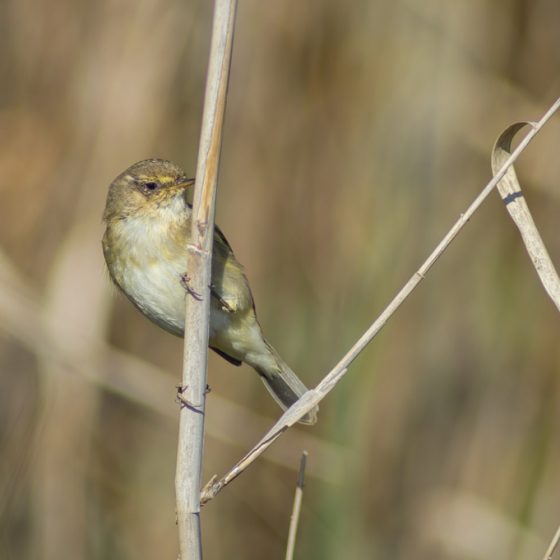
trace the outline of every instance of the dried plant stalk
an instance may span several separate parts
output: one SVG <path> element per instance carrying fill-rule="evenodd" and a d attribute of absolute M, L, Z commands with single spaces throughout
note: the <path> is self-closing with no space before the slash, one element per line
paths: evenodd
<path fill-rule="evenodd" d="M 305 482 L 305 473 L 308 455 L 307 451 L 303 451 L 300 462 L 292 512 L 289 529 L 287 546 L 285 560 L 293 560 L 298 527 L 299 523 L 303 494 L 303 490 Z"/>
<path fill-rule="evenodd" d="M 552 540 L 551 541 L 543 558 L 543 560 L 552 560 L 552 559 L 557 548 L 560 542 L 560 528 L 559 526 Z"/>
<path fill-rule="evenodd" d="M 186 297 L 186 309 L 182 387 L 180 391 L 180 399 L 185 406 L 181 407 L 176 477 L 177 522 L 179 531 L 180 555 L 183 560 L 199 560 L 202 556 L 200 517 L 200 485 L 203 449 L 204 420 L 210 304 L 211 269 L 215 198 L 220 151 L 233 37 L 236 4 L 236 0 L 216 0 L 207 80 L 194 195 L 191 237 L 187 250 L 187 266 L 190 288 L 202 297 Z"/>

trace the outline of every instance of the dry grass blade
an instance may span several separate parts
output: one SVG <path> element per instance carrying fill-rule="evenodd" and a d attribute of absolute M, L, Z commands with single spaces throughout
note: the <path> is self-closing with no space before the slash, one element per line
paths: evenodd
<path fill-rule="evenodd" d="M 385 309 L 334 368 L 322 380 L 317 387 L 307 392 L 281 416 L 275 424 L 251 450 L 225 475 L 220 479 L 213 477 L 202 490 L 201 503 L 206 503 L 238 476 L 282 434 L 322 400 L 346 373 L 349 366 L 373 339 L 395 312 L 412 292 L 491 192 L 502 179 L 510 167 L 536 135 L 560 107 L 560 97 L 554 103 L 531 129 L 476 198 L 455 223 L 421 266 L 397 294 Z"/>
<path fill-rule="evenodd" d="M 546 291 L 556 306 L 560 311 L 560 279 L 543 242 L 529 209 L 513 166 L 510 166 L 497 187 L 510 215 L 518 228 L 532 262 Z M 511 125 L 498 137 L 492 152 L 492 169 L 495 174 L 511 154 L 511 144 L 516 134 L 526 126 L 535 126 L 529 122 L 520 122 Z"/>
<path fill-rule="evenodd" d="M 285 560 L 293 560 L 298 527 L 299 523 L 305 478 L 305 472 L 308 453 L 304 451 L 301 458 L 297 481 L 292 513 L 290 523 Z"/>

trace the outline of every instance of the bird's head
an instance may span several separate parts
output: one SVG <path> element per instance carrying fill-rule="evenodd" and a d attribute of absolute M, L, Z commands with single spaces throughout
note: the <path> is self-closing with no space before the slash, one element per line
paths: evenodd
<path fill-rule="evenodd" d="M 184 209 L 185 201 L 185 191 L 194 184 L 194 179 L 189 179 L 181 168 L 171 161 L 160 159 L 147 159 L 134 164 L 114 179 L 110 186 L 103 218 L 107 222 L 134 216 L 151 215 L 163 210 L 174 211 Z"/>

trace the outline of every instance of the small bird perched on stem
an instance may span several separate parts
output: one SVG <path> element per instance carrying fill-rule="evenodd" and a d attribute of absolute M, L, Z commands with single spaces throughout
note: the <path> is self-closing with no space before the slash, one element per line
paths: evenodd
<path fill-rule="evenodd" d="M 134 164 L 116 178 L 110 185 L 103 217 L 106 227 L 103 239 L 103 251 L 112 280 L 141 312 L 160 327 L 177 336 L 183 336 L 185 321 L 185 297 L 211 297 L 209 347 L 234 365 L 246 363 L 255 369 L 273 397 L 284 409 L 292 405 L 308 389 L 264 337 L 256 316 L 255 306 L 247 279 L 228 242 L 217 226 L 214 231 L 212 262 L 212 282 L 207 294 L 198 294 L 189 287 L 189 277 L 186 268 L 186 249 L 191 233 L 192 206 L 186 201 L 186 191 L 194 184 L 177 165 L 169 161 L 158 159 L 148 159 Z M 303 423 L 312 424 L 316 423 L 317 407 L 302 419 Z"/>

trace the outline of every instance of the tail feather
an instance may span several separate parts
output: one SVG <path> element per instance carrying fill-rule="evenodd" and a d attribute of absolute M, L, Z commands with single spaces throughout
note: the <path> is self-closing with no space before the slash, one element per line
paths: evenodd
<path fill-rule="evenodd" d="M 298 377 L 281 358 L 271 345 L 266 343 L 273 359 L 266 366 L 262 364 L 254 365 L 264 384 L 274 399 L 284 410 L 288 408 L 298 400 L 308 389 Z M 318 406 L 316 406 L 299 421 L 302 423 L 310 425 L 315 424 L 317 420 Z"/>

